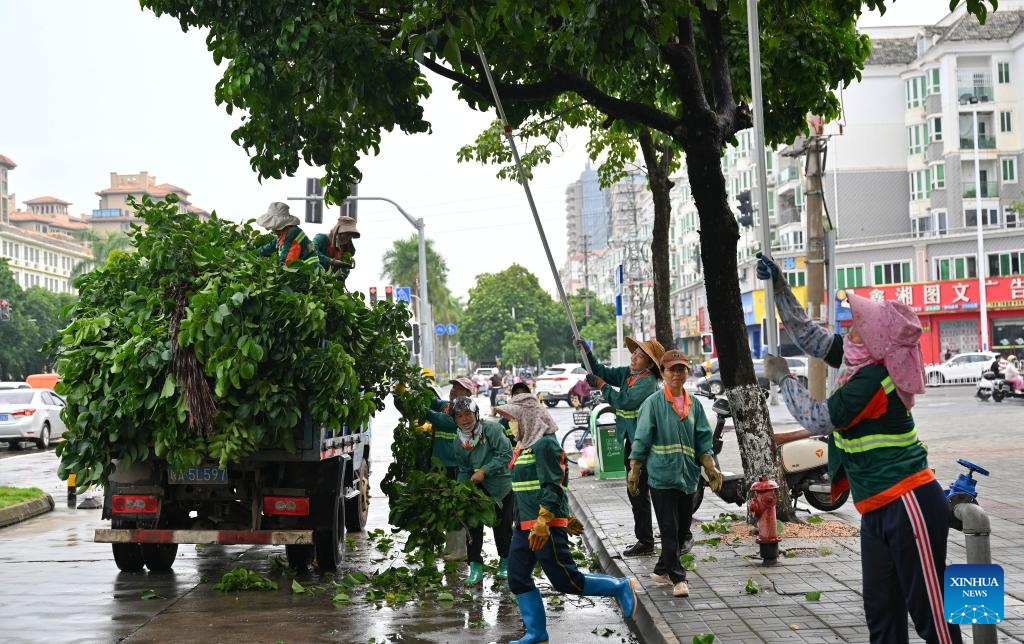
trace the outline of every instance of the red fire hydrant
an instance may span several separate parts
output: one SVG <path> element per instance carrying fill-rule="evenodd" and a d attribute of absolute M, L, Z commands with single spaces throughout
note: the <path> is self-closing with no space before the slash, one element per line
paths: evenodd
<path fill-rule="evenodd" d="M 777 528 L 776 510 L 777 498 L 776 492 L 778 484 L 762 476 L 759 481 L 750 486 L 754 496 L 748 503 L 748 510 L 757 520 L 758 534 L 757 541 L 759 545 L 762 560 L 767 564 L 775 563 L 778 558 L 780 537 Z"/>

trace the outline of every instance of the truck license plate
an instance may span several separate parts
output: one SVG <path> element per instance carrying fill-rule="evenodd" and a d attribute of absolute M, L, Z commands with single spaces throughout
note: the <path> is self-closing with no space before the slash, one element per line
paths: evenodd
<path fill-rule="evenodd" d="M 227 471 L 221 468 L 208 466 L 202 466 L 179 471 L 179 470 L 168 469 L 168 482 L 171 484 L 227 484 Z"/>

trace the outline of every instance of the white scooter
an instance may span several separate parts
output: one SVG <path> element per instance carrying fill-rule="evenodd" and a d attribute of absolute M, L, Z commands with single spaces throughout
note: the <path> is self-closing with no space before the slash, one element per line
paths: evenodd
<path fill-rule="evenodd" d="M 790 442 L 780 447 L 782 465 L 794 503 L 803 494 L 811 506 L 822 511 L 833 511 L 845 504 L 849 497 L 849 490 L 844 491 L 836 500 L 832 500 L 831 485 L 828 471 L 827 440 L 819 436 Z M 723 486 L 717 494 L 725 501 L 741 506 L 747 501 L 747 489 L 743 487 L 745 476 L 723 471 Z M 712 456 L 721 470 L 718 457 L 724 444 L 723 435 L 726 419 L 732 417 L 728 399 L 717 398 L 712 407 L 718 419 L 713 432 Z M 694 496 L 693 505 L 695 511 L 702 502 L 705 485 L 700 485 Z M 706 475 L 702 471 L 703 483 L 707 483 Z"/>
<path fill-rule="evenodd" d="M 996 376 L 992 371 L 986 370 L 979 381 L 976 392 L 976 397 L 983 401 L 987 401 L 990 397 L 994 402 L 1000 402 L 1005 399 L 1009 398 L 1024 399 L 1024 390 L 1016 390 L 1013 385 L 1000 376 Z"/>

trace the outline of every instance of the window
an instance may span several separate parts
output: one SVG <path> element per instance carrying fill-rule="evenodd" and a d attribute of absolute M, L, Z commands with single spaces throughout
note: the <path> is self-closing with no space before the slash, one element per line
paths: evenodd
<path fill-rule="evenodd" d="M 775 202 L 775 194 L 773 190 L 769 190 L 767 194 L 768 200 L 767 198 L 768 206 L 767 210 L 769 218 L 774 217 L 776 213 Z"/>
<path fill-rule="evenodd" d="M 960 257 L 938 258 L 934 259 L 934 279 L 941 280 L 977 278 L 977 261 L 975 256 L 958 256 Z"/>
<path fill-rule="evenodd" d="M 836 288 L 840 289 L 862 287 L 864 284 L 863 266 L 848 266 L 837 268 L 836 275 Z"/>
<path fill-rule="evenodd" d="M 922 124 L 914 125 L 907 128 L 908 136 L 908 152 L 910 155 L 923 153 L 928 142 L 929 132 L 929 127 L 927 123 Z"/>
<path fill-rule="evenodd" d="M 770 176 L 774 171 L 774 153 L 770 150 L 765 152 L 766 157 L 765 162 L 765 166 L 766 174 Z"/>
<path fill-rule="evenodd" d="M 874 284 L 878 285 L 903 283 L 911 281 L 910 266 L 910 261 L 906 262 L 901 262 L 881 264 L 874 265 Z"/>
<path fill-rule="evenodd" d="M 936 117 L 930 120 L 931 134 L 931 141 L 935 142 L 942 141 L 942 122 L 941 117 Z"/>
<path fill-rule="evenodd" d="M 1004 210 L 1004 218 L 1006 228 L 1018 228 L 1020 225 L 1020 219 L 1017 211 L 1012 205 Z"/>
<path fill-rule="evenodd" d="M 938 67 L 927 71 L 928 86 L 927 91 L 928 94 L 937 94 L 941 93 L 941 85 L 940 81 L 941 75 L 941 71 Z"/>
<path fill-rule="evenodd" d="M 1002 111 L 999 113 L 1000 119 L 1000 132 L 1012 132 L 1012 127 L 1011 112 L 1007 111 Z"/>
<path fill-rule="evenodd" d="M 1012 157 L 1007 158 L 1003 158 L 1000 160 L 1002 181 L 1005 182 L 1013 183 L 1017 182 L 1016 165 L 1016 158 Z"/>
<path fill-rule="evenodd" d="M 940 162 L 933 165 L 931 169 L 931 176 L 932 182 L 931 186 L 933 190 L 943 189 L 945 188 L 944 169 L 944 163 Z"/>
<path fill-rule="evenodd" d="M 805 271 L 794 271 L 790 272 L 784 272 L 786 280 L 791 287 L 804 286 L 806 285 L 806 275 Z"/>
<path fill-rule="evenodd" d="M 912 200 L 920 200 L 927 199 L 930 193 L 931 185 L 931 171 L 926 169 L 912 172 L 910 174 L 911 183 L 910 188 Z"/>
<path fill-rule="evenodd" d="M 918 76 L 905 81 L 906 101 L 906 107 L 909 109 L 921 106 L 926 93 L 925 76 Z"/>
<path fill-rule="evenodd" d="M 998 76 L 998 84 L 1006 84 L 1010 82 L 1010 71 L 1008 62 L 1001 62 L 997 64 Z"/>
<path fill-rule="evenodd" d="M 943 210 L 930 211 L 927 215 L 918 218 L 912 219 L 912 232 L 914 237 L 920 237 L 946 234 L 948 229 L 947 222 L 947 213 Z"/>
<path fill-rule="evenodd" d="M 992 277 L 1002 276 L 1017 275 L 1022 274 L 1022 266 L 1024 266 L 1024 252 L 1011 252 L 1009 253 L 998 253 L 988 254 L 988 275 Z"/>
<path fill-rule="evenodd" d="M 982 226 L 997 226 L 999 223 L 999 214 L 998 209 L 992 208 L 982 208 Z M 969 209 L 965 211 L 965 226 L 970 227 L 975 227 L 977 223 L 976 209 Z"/>

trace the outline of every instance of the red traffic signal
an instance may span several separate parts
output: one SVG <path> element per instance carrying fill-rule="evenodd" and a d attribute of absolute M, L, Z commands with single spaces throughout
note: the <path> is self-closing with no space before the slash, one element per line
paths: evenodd
<path fill-rule="evenodd" d="M 369 296 L 370 306 L 374 305 L 377 301 L 378 297 L 377 296 L 377 287 L 369 287 Z"/>
<path fill-rule="evenodd" d="M 0 301 L 0 321 L 10 321 L 10 308 L 8 300 L 4 299 Z"/>
<path fill-rule="evenodd" d="M 385 286 L 385 297 L 386 301 L 390 302 L 394 302 L 394 294 L 393 287 L 390 285 Z"/>
<path fill-rule="evenodd" d="M 701 347 L 703 354 L 710 355 L 714 353 L 714 347 L 713 336 L 709 334 L 705 334 L 701 336 Z"/>

